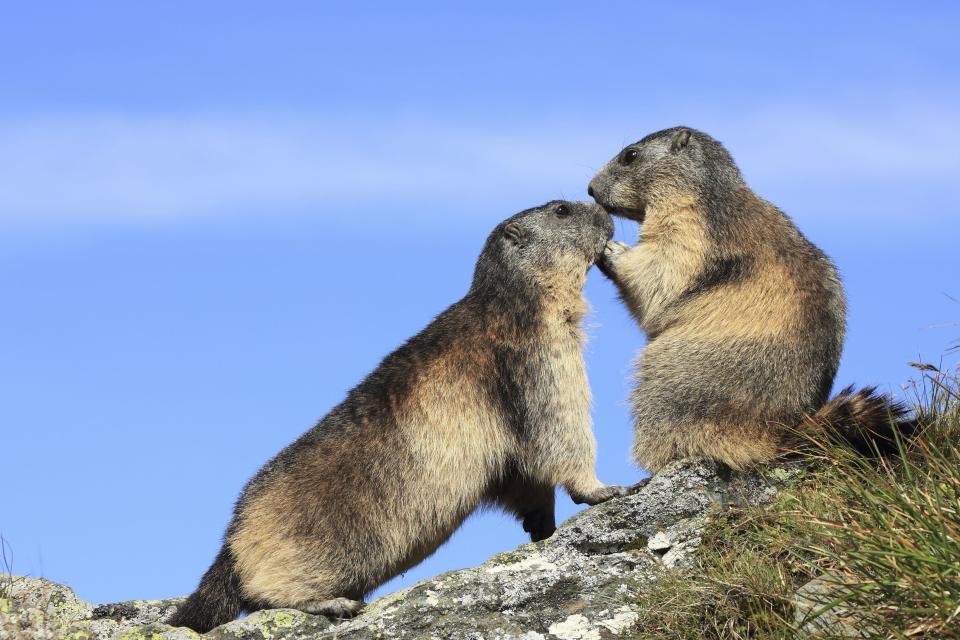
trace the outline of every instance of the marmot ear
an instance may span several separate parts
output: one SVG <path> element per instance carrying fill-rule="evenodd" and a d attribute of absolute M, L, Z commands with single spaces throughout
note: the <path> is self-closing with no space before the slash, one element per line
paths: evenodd
<path fill-rule="evenodd" d="M 686 147 L 690 141 L 691 131 L 685 128 L 682 128 L 675 132 L 671 141 L 671 151 L 676 152 Z"/>
<path fill-rule="evenodd" d="M 503 234 L 505 239 L 509 242 L 516 245 L 522 245 L 526 237 L 526 233 L 520 225 L 514 222 L 508 222 L 503 228 Z"/>

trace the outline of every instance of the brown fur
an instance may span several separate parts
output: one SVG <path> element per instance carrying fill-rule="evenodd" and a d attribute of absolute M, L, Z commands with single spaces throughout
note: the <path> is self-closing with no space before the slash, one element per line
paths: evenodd
<path fill-rule="evenodd" d="M 581 290 L 587 272 L 612 234 L 612 221 L 600 207 L 589 203 L 554 203 L 518 214 L 496 228 L 486 243 L 469 294 L 394 353 L 313 428 L 268 463 L 244 489 L 217 561 L 170 623 L 205 631 L 246 609 L 289 607 L 332 616 L 352 615 L 367 592 L 430 556 L 481 504 L 499 505 L 517 516 L 535 541 L 554 531 L 554 487 L 562 485 L 577 502 L 597 503 L 626 491 L 600 483 L 595 474 L 595 447 L 589 411 L 590 397 L 582 354 L 581 320 L 587 309 Z"/>
<path fill-rule="evenodd" d="M 752 192 L 724 147 L 707 135 L 684 127 L 656 133 L 623 150 L 591 181 L 590 192 L 609 211 L 642 222 L 642 230 L 636 247 L 610 242 L 600 266 L 619 288 L 622 298 L 649 338 L 637 368 L 637 385 L 632 396 L 635 421 L 634 458 L 651 471 L 682 457 L 709 457 L 739 469 L 770 460 L 794 444 L 787 435 L 808 416 L 816 414 L 817 425 L 836 418 L 847 425 L 859 422 L 880 433 L 898 408 L 872 393 L 842 395 L 826 403 L 838 365 L 845 331 L 845 300 L 838 274 L 829 259 L 805 238 L 784 213 Z"/>

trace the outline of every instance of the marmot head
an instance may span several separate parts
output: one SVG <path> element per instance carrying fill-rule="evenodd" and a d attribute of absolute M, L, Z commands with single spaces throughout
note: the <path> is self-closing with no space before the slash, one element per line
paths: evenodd
<path fill-rule="evenodd" d="M 643 222 L 649 206 L 666 205 L 678 198 L 694 198 L 709 206 L 714 194 L 721 193 L 742 182 L 741 176 L 729 152 L 717 141 L 705 133 L 686 127 L 675 127 L 651 134 L 637 142 L 626 147 L 605 165 L 590 182 L 588 192 L 600 205 L 613 214 Z"/>
<path fill-rule="evenodd" d="M 553 201 L 544 205 L 523 211 L 503 221 L 491 233 L 478 260 L 474 278 L 474 289 L 490 286 L 503 290 L 509 290 L 512 285 L 539 283 L 549 286 L 562 286 L 566 284 L 582 286 L 586 273 L 602 253 L 607 241 L 612 237 L 614 229 L 612 220 L 602 207 L 589 202 Z"/>

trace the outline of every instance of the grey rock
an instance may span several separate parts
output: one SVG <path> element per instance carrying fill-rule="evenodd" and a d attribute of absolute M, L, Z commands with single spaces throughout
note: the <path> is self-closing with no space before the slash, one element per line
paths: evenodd
<path fill-rule="evenodd" d="M 159 600 L 136 600 L 118 603 L 100 605 L 92 609 L 90 617 L 99 620 L 112 620 L 123 626 L 131 626 L 142 625 L 166 619 L 186 598 L 174 598 Z"/>
<path fill-rule="evenodd" d="M 5 598 L 0 600 L 0 640 L 11 638 L 53 639 L 58 638 L 72 638 L 76 640 L 91 640 L 123 637 L 127 640 L 151 639 L 156 634 L 165 639 L 176 640 L 201 637 L 188 629 L 178 629 L 158 623 L 182 602 L 183 598 L 164 600 L 138 600 L 113 604 L 94 606 L 82 600 L 68 587 L 45 579 L 10 575 L 2 585 Z"/>
<path fill-rule="evenodd" d="M 254 612 L 244 618 L 222 625 L 206 635 L 213 640 L 297 640 L 318 637 L 320 633 L 331 626 L 330 621 L 323 617 L 307 614 L 293 609 L 274 609 Z"/>
<path fill-rule="evenodd" d="M 35 609 L 46 612 L 51 616 L 64 622 L 86 619 L 91 617 L 93 606 L 79 598 L 71 588 L 42 578 L 32 578 L 21 576 L 10 576 L 4 580 L 3 590 L 9 599 L 25 609 Z"/>
<path fill-rule="evenodd" d="M 661 554 L 665 553 L 674 546 L 675 542 L 667 533 L 662 531 L 657 533 L 648 540 L 647 547 L 650 551 Z"/>
<path fill-rule="evenodd" d="M 286 609 L 262 611 L 218 627 L 204 637 L 214 640 L 427 638 L 450 640 L 597 640 L 629 636 L 640 614 L 638 596 L 665 572 L 689 566 L 709 516 L 734 504 L 754 504 L 768 501 L 802 472 L 801 464 L 774 466 L 764 472 L 732 473 L 714 462 L 682 461 L 672 464 L 656 476 L 635 486 L 635 492 L 580 512 L 561 525 L 551 538 L 496 555 L 478 567 L 446 573 L 372 602 L 353 620 L 335 621 Z M 11 593 L 12 611 L 0 615 L 18 616 L 45 606 L 46 624 L 53 622 L 74 631 L 82 631 L 86 638 L 162 639 L 199 637 L 187 629 L 174 629 L 161 623 L 180 600 L 136 601 L 94 607 L 78 599 L 68 587 L 25 578 L 19 591 Z"/>
<path fill-rule="evenodd" d="M 663 565 L 669 569 L 679 570 L 688 567 L 692 562 L 696 549 L 700 546 L 702 539 L 702 532 L 707 522 L 707 516 L 699 516 L 692 518 L 684 519 L 653 536 L 648 542 L 648 549 L 660 558 Z"/>
<path fill-rule="evenodd" d="M 563 524 L 550 539 L 500 554 L 476 568 L 448 573 L 370 604 L 356 620 L 335 624 L 323 638 L 492 638 L 597 639 L 628 635 L 639 616 L 638 596 L 665 571 L 687 566 L 701 539 L 701 533 L 707 517 L 731 504 L 766 503 L 803 471 L 799 465 L 779 467 L 764 473 L 732 474 L 713 462 L 683 461 L 671 465 L 632 494 L 580 512 Z M 651 551 L 650 541 L 658 536 L 670 545 Z"/>
<path fill-rule="evenodd" d="M 795 626 L 801 633 L 817 637 L 846 637 L 857 638 L 878 637 L 883 635 L 855 616 L 843 603 L 851 592 L 837 574 L 827 573 L 804 584 L 794 595 Z"/>

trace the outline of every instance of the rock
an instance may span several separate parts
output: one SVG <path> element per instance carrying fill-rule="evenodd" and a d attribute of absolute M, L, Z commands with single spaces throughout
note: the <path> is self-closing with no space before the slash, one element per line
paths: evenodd
<path fill-rule="evenodd" d="M 671 465 L 632 494 L 582 511 L 564 523 L 550 539 L 495 556 L 479 567 L 448 573 L 371 603 L 357 619 L 334 625 L 322 638 L 493 638 L 594 639 L 628 636 L 639 615 L 638 595 L 663 572 L 687 564 L 698 545 L 707 516 L 731 504 L 764 503 L 800 474 L 800 466 L 778 468 L 778 474 L 729 474 L 715 462 L 683 461 Z M 651 551 L 649 545 L 659 534 L 670 543 L 664 555 Z"/>
<path fill-rule="evenodd" d="M 8 583 L 2 584 L 6 599 L 0 599 L 0 640 L 11 638 L 90 640 L 102 638 L 120 638 L 127 640 L 156 640 L 160 638 L 174 640 L 201 637 L 188 629 L 178 629 L 158 623 L 182 602 L 183 598 L 150 601 L 138 600 L 95 607 L 79 598 L 70 588 L 45 579 L 11 575 Z"/>
<path fill-rule="evenodd" d="M 648 540 L 647 547 L 648 549 L 661 556 L 667 552 L 674 544 L 670 537 L 664 532 L 658 532 L 653 537 Z"/>
<path fill-rule="evenodd" d="M 11 576 L 4 586 L 4 590 L 8 598 L 24 608 L 31 608 L 46 612 L 57 619 L 66 622 L 84 619 L 91 617 L 93 606 L 80 599 L 69 587 L 41 578 L 30 578 L 18 576 Z"/>
<path fill-rule="evenodd" d="M 659 532 L 648 540 L 647 548 L 656 556 L 660 558 L 663 565 L 670 569 L 679 569 L 687 567 L 693 559 L 693 553 L 699 546 L 701 542 L 701 533 L 706 525 L 706 516 L 701 516 L 682 520 L 663 531 Z"/>
<path fill-rule="evenodd" d="M 331 622 L 324 618 L 286 609 L 260 611 L 217 628 L 204 637 L 215 640 L 425 638 L 452 640 L 600 640 L 629 636 L 640 615 L 638 598 L 662 573 L 689 565 L 708 517 L 730 505 L 767 502 L 802 472 L 800 464 L 773 467 L 765 472 L 731 473 L 715 462 L 682 461 L 672 464 L 656 476 L 635 486 L 636 492 L 580 512 L 561 525 L 551 538 L 496 555 L 478 567 L 449 572 L 372 602 L 353 620 Z M 159 640 L 199 637 L 190 631 L 160 624 L 180 600 L 134 601 L 94 607 L 78 599 L 70 589 L 45 581 L 24 579 L 19 590 L 11 593 L 12 611 L 0 615 L 0 630 L 6 616 L 47 616 L 40 622 L 87 639 Z"/>
<path fill-rule="evenodd" d="M 318 637 L 320 633 L 331 626 L 330 621 L 323 617 L 307 614 L 293 609 L 275 609 L 255 612 L 244 618 L 225 624 L 210 632 L 206 637 L 216 640 L 277 640 L 284 639 L 295 640 Z"/>
<path fill-rule="evenodd" d="M 817 637 L 839 637 L 862 638 L 883 636 L 876 629 L 872 629 L 856 617 L 843 603 L 849 592 L 849 587 L 845 586 L 839 575 L 827 573 L 819 577 L 811 580 L 798 589 L 794 597 L 795 625 L 801 632 Z"/>
<path fill-rule="evenodd" d="M 92 619 L 113 620 L 124 626 L 141 625 L 166 619 L 186 598 L 175 598 L 160 600 L 137 600 L 119 603 L 100 605 L 93 609 L 91 615 Z"/>

